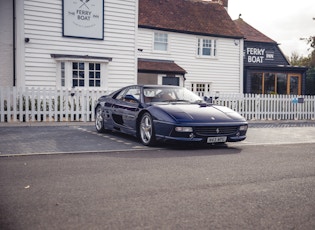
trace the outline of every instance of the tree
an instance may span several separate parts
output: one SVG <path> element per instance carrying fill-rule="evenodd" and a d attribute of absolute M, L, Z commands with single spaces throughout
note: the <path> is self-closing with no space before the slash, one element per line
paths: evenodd
<path fill-rule="evenodd" d="M 292 56 L 288 58 L 289 61 L 292 66 L 300 66 L 311 67 L 311 55 L 310 55 L 307 57 L 300 56 L 297 52 L 294 52 L 290 55 Z"/>

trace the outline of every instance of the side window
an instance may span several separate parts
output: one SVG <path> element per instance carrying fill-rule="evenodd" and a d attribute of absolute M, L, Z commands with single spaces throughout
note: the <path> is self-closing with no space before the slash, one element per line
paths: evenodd
<path fill-rule="evenodd" d="M 133 88 L 129 88 L 122 91 L 115 97 L 118 100 L 120 100 L 132 103 L 137 103 L 135 102 L 140 101 L 140 91 L 139 87 L 131 87 Z"/>
<path fill-rule="evenodd" d="M 116 95 L 115 99 L 119 100 L 123 100 L 124 98 L 125 93 L 126 95 L 126 90 L 127 89 L 123 90 L 117 95 Z"/>
<path fill-rule="evenodd" d="M 128 90 L 127 91 L 125 95 L 125 97 L 128 96 L 128 99 L 126 99 L 127 102 L 136 103 L 138 101 L 140 101 L 140 90 L 137 86 L 136 88 L 131 88 Z"/>

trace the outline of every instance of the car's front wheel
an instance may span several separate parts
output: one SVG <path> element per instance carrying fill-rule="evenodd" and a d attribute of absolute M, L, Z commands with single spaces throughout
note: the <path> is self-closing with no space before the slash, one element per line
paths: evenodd
<path fill-rule="evenodd" d="M 102 133 L 106 132 L 106 129 L 104 127 L 104 120 L 103 118 L 101 106 L 98 106 L 96 109 L 95 121 L 95 125 L 97 132 Z"/>
<path fill-rule="evenodd" d="M 147 146 L 153 146 L 156 142 L 154 126 L 152 116 L 148 113 L 147 112 L 142 115 L 139 126 L 139 136 L 142 143 Z"/>

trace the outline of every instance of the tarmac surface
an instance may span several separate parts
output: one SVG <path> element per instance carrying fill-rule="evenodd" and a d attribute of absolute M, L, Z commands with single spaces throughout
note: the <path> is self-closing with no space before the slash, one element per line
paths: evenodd
<path fill-rule="evenodd" d="M 118 133 L 101 134 L 96 132 L 93 122 L 67 122 L 63 123 L 47 122 L 41 123 L 0 123 L 0 156 L 32 155 L 41 154 L 83 153 L 96 152 L 128 151 L 139 150 L 154 150 L 155 148 L 143 146 L 136 138 L 126 135 Z M 233 143 L 227 143 L 227 146 L 260 145 L 274 145 L 281 144 L 287 145 L 292 144 L 315 143 L 315 121 L 250 121 L 246 140 L 241 142 Z M 162 142 L 157 148 L 167 148 Z"/>

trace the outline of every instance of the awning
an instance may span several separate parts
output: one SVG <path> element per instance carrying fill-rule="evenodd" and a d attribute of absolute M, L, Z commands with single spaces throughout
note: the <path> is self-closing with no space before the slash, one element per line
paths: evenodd
<path fill-rule="evenodd" d="M 149 73 L 168 74 L 173 74 L 184 75 L 187 73 L 183 68 L 178 65 L 173 61 L 167 60 L 166 60 L 146 59 L 138 59 L 138 72 L 141 73 Z"/>

